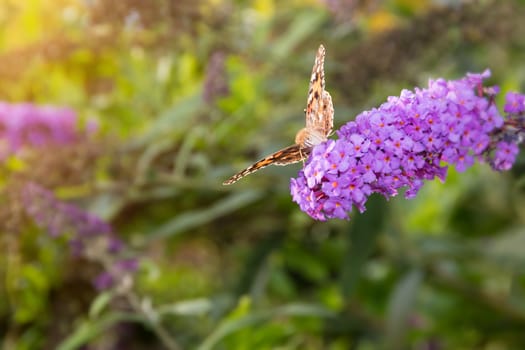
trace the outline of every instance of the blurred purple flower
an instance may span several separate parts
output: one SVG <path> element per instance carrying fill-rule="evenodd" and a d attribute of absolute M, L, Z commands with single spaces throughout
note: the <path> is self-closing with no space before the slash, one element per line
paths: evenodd
<path fill-rule="evenodd" d="M 105 290 L 109 289 L 109 288 L 113 287 L 115 280 L 114 282 L 114 277 L 111 273 L 107 272 L 103 272 L 97 276 L 94 280 L 93 283 L 95 287 L 98 291 Z"/>
<path fill-rule="evenodd" d="M 203 88 L 203 100 L 209 104 L 213 103 L 216 98 L 223 96 L 228 95 L 229 89 L 226 73 L 225 64 L 226 56 L 224 52 L 216 51 L 210 57 L 205 76 L 205 80 Z"/>
<path fill-rule="evenodd" d="M 110 267 L 109 271 L 105 271 L 98 275 L 93 282 L 97 290 L 103 290 L 111 288 L 115 286 L 117 282 L 117 278 L 126 275 L 133 273 L 138 269 L 138 260 L 129 258 L 127 259 L 123 259 L 118 261 Z"/>
<path fill-rule="evenodd" d="M 23 193 L 23 199 L 26 211 L 35 221 L 41 227 L 47 229 L 52 236 L 56 236 L 68 232 L 74 232 L 79 238 L 83 238 L 96 235 L 112 234 L 111 226 L 96 216 L 85 211 L 71 204 L 61 201 L 55 197 L 52 192 L 34 183 L 28 183 L 25 187 Z"/>
<path fill-rule="evenodd" d="M 115 236 L 110 225 L 98 217 L 85 211 L 77 206 L 62 201 L 55 197 L 52 192 L 34 183 L 28 183 L 23 190 L 22 198 L 26 213 L 33 219 L 38 226 L 48 231 L 51 236 L 55 237 L 68 234 L 71 253 L 76 256 L 81 256 L 104 264 L 106 270 L 93 281 L 97 289 L 102 289 L 111 287 L 125 275 L 135 272 L 138 267 L 138 260 L 119 257 L 117 253 L 121 252 L 124 246 L 123 242 Z"/>
<path fill-rule="evenodd" d="M 29 103 L 15 104 L 0 102 L 0 139 L 4 139 L 0 153 L 0 159 L 4 159 L 7 156 L 17 151 L 24 146 L 28 146 L 37 147 L 52 143 L 65 144 L 73 142 L 76 137 L 76 131 L 77 117 L 74 111 L 70 109 L 47 106 L 38 106 Z"/>
<path fill-rule="evenodd" d="M 443 79 L 431 80 L 427 89 L 416 88 L 414 92 L 404 90 L 399 97 L 391 97 L 378 108 L 363 112 L 337 132 L 339 139 L 328 141 L 315 147 L 303 170 L 299 172 L 298 179 L 291 179 L 291 193 L 294 201 L 298 203 L 301 209 L 315 219 L 322 220 L 329 218 L 346 218 L 354 205 L 360 212 L 366 211 L 365 204 L 371 193 L 379 193 L 388 198 L 397 195 L 399 188 L 406 187 L 405 197 L 410 198 L 415 196 L 423 184 L 423 180 L 438 178 L 444 182 L 448 164 L 454 164 L 458 171 L 464 171 L 476 161 L 488 160 L 495 170 L 507 170 L 511 168 L 518 152 L 517 135 L 522 135 L 525 128 L 522 114 L 525 109 L 523 94 L 508 93 L 505 111 L 509 114 L 506 120 L 501 116 L 493 102 L 495 94 L 499 92 L 498 88 L 483 89 L 482 81 L 491 75 L 488 70 L 481 74 L 468 74 L 463 79 L 448 81 Z M 512 130 L 506 127 L 513 124 Z"/>
<path fill-rule="evenodd" d="M 115 265 L 118 270 L 125 272 L 133 272 L 137 270 L 138 268 L 138 262 L 137 260 L 132 258 L 127 258 L 129 259 L 123 259 L 118 261 Z"/>

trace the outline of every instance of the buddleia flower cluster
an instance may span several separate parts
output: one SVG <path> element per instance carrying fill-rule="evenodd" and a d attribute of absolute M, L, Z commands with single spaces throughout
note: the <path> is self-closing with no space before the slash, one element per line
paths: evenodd
<path fill-rule="evenodd" d="M 314 219 L 323 220 L 334 218 L 346 219 L 354 206 L 361 212 L 365 211 L 367 198 L 374 193 L 379 193 L 388 198 L 396 196 L 401 188 L 406 188 L 405 197 L 413 199 L 426 180 L 439 179 L 445 181 L 448 166 L 453 164 L 460 173 L 473 165 L 475 161 L 487 162 L 496 170 L 507 170 L 511 168 L 519 151 L 518 144 L 522 142 L 525 132 L 525 96 L 517 93 L 507 93 L 504 109 L 505 117 L 500 114 L 493 100 L 499 92 L 498 87 L 483 87 L 483 80 L 491 76 L 488 70 L 480 74 L 468 74 L 462 79 L 449 81 L 442 79 L 430 80 L 427 89 L 403 90 L 399 97 L 391 97 L 379 107 L 363 112 L 337 132 L 338 139 L 328 141 L 315 147 L 303 169 L 296 178 L 291 180 L 291 193 L 294 201 L 299 204 L 300 208 Z"/>
<path fill-rule="evenodd" d="M 29 103 L 12 104 L 3 102 L 0 102 L 0 139 L 2 139 L 2 144 L 0 148 L 0 160 L 11 154 L 15 153 L 24 146 L 38 147 L 50 144 L 67 144 L 72 142 L 76 139 L 77 133 L 77 117 L 75 112 L 68 108 L 49 106 L 40 106 Z"/>
<path fill-rule="evenodd" d="M 46 230 L 51 237 L 67 236 L 72 254 L 76 256 L 81 256 L 91 261 L 101 264 L 106 269 L 97 276 L 93 282 L 98 290 L 110 288 L 122 283 L 129 284 L 133 273 L 139 267 L 136 259 L 121 257 L 124 246 L 123 242 L 117 238 L 109 224 L 97 216 L 86 211 L 73 204 L 60 200 L 50 191 L 35 183 L 27 183 L 23 191 L 22 196 L 26 212 L 40 228 Z"/>

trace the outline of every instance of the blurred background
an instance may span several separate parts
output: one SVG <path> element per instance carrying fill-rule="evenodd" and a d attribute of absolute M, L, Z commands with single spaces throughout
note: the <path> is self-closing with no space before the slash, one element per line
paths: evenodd
<path fill-rule="evenodd" d="M 304 109 L 315 52 L 321 42 L 326 48 L 326 83 L 334 102 L 336 128 L 406 88 L 425 87 L 429 78 L 454 79 L 491 68 L 490 84 L 498 84 L 503 91 L 525 91 L 525 1 L 311 0 L 307 1 L 241 0 L 1 0 L 0 5 L 0 99 L 1 168 L 0 244 L 0 340 L 2 349 L 518 349 L 525 347 L 525 162 L 522 156 L 511 171 L 498 174 L 482 163 L 461 174 L 450 168 L 446 183 L 428 182 L 415 199 L 371 197 L 364 214 L 352 213 L 351 220 L 313 221 L 290 200 L 289 181 L 302 166 L 269 167 L 226 188 L 221 182 L 258 158 L 290 144 L 304 122 Z"/>

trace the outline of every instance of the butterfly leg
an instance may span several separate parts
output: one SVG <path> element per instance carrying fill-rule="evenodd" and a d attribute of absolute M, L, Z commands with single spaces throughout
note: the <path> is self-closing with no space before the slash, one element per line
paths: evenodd
<path fill-rule="evenodd" d="M 303 155 L 302 149 L 299 149 L 299 151 L 301 159 L 303 165 L 303 169 L 305 166 L 305 159 L 306 159 L 305 155 Z"/>

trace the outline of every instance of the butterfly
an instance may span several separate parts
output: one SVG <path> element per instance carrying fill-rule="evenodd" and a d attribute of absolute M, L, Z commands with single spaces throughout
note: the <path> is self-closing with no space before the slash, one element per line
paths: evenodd
<path fill-rule="evenodd" d="M 326 52 L 324 46 L 320 45 L 316 55 L 311 77 L 305 112 L 306 122 L 306 126 L 297 132 L 294 144 L 267 156 L 250 166 L 234 175 L 222 183 L 229 186 L 242 178 L 258 170 L 270 165 L 278 165 L 282 166 L 303 161 L 308 157 L 313 147 L 327 140 L 333 129 L 333 122 L 334 110 L 330 94 L 325 89 L 324 62 Z"/>

